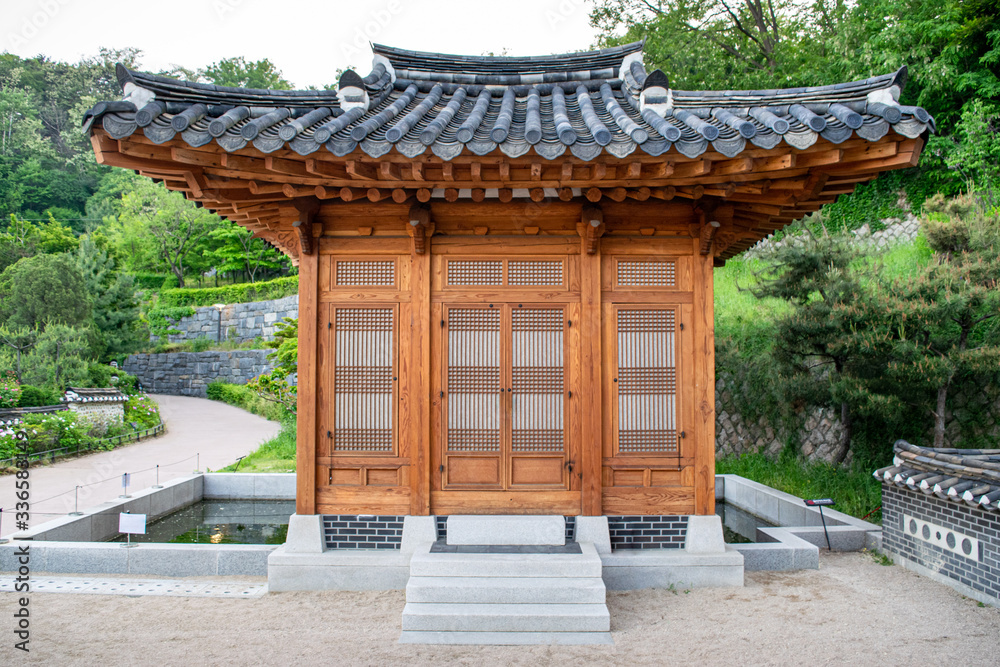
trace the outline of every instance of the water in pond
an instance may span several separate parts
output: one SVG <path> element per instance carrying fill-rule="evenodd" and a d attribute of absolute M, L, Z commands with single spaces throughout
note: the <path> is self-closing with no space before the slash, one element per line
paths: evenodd
<path fill-rule="evenodd" d="M 734 505 L 718 502 L 716 506 L 716 514 L 722 518 L 725 543 L 732 544 L 752 543 L 756 541 L 756 528 L 761 527 L 769 527 L 773 524 Z"/>
<path fill-rule="evenodd" d="M 145 535 L 132 535 L 131 542 L 155 543 L 267 544 L 281 544 L 285 542 L 289 518 L 295 511 L 295 500 L 203 500 L 149 523 Z M 111 542 L 126 542 L 126 536 L 120 535 Z"/>

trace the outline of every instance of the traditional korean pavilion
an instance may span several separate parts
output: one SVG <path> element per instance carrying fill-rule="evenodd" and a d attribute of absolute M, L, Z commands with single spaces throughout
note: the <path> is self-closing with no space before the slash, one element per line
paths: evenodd
<path fill-rule="evenodd" d="M 642 42 L 597 51 L 536 57 L 483 57 L 420 53 L 374 44 L 373 70 L 364 77 L 347 70 L 335 90 L 290 91 L 226 88 L 117 69 L 125 99 L 99 103 L 84 118 L 99 162 L 134 170 L 249 229 L 290 256 L 300 269 L 297 514 L 332 516 L 422 516 L 524 514 L 627 517 L 712 515 L 714 508 L 715 397 L 712 269 L 770 234 L 887 170 L 915 166 L 933 121 L 923 109 L 898 104 L 907 71 L 829 86 L 753 91 L 686 91 L 672 89 L 667 74 L 643 67 Z M 678 546 L 665 537 L 647 546 Z"/>

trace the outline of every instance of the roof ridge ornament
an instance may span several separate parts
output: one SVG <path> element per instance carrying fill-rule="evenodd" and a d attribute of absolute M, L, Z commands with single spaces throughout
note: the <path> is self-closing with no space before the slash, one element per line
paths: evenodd
<path fill-rule="evenodd" d="M 664 118 L 673 107 L 673 98 L 668 78 L 662 70 L 658 69 L 647 75 L 640 94 L 640 108 L 643 112 L 648 108 Z"/>
<path fill-rule="evenodd" d="M 346 111 L 356 108 L 361 108 L 365 111 L 369 109 L 370 100 L 363 79 L 355 71 L 348 69 L 343 72 L 338 83 L 338 96 L 342 108 Z"/>

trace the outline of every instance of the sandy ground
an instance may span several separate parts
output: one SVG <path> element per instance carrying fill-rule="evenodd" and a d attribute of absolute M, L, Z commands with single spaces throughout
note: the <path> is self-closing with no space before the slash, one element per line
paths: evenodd
<path fill-rule="evenodd" d="M 882 566 L 865 554 L 823 554 L 820 569 L 786 573 L 748 573 L 745 588 L 608 592 L 615 646 L 458 647 L 397 645 L 404 592 L 366 592 L 280 593 L 252 599 L 137 598 L 71 594 L 32 594 L 31 654 L 13 651 L 12 624 L 13 594 L 0 594 L 0 664 L 91 665 L 275 665 L 298 664 L 357 665 L 545 665 L 549 664 L 844 665 L 897 665 L 937 663 L 968 666 L 1000 664 L 1000 609 L 981 606 L 949 588 L 895 566 Z"/>

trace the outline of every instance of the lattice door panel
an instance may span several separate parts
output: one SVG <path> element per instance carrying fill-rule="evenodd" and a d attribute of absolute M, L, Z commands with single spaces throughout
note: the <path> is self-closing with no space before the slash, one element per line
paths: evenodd
<path fill-rule="evenodd" d="M 374 452 L 390 454 L 395 452 L 396 326 L 396 311 L 394 307 L 365 308 L 332 308 L 334 379 L 332 446 L 334 452 Z"/>
<path fill-rule="evenodd" d="M 513 308 L 511 312 L 512 444 L 512 452 L 563 452 L 565 447 L 565 387 L 564 312 L 562 308 Z"/>
<path fill-rule="evenodd" d="M 676 349 L 677 341 L 677 313 L 675 309 L 644 308 L 626 309 L 617 309 L 616 325 L 616 368 L 614 382 L 616 417 L 616 453 L 635 454 L 678 455 L 678 429 L 677 425 L 678 405 Z"/>
<path fill-rule="evenodd" d="M 446 363 L 445 381 L 446 385 L 445 446 L 446 452 L 500 452 L 501 441 L 501 314 L 498 308 L 466 308 L 454 307 L 447 310 Z"/>

